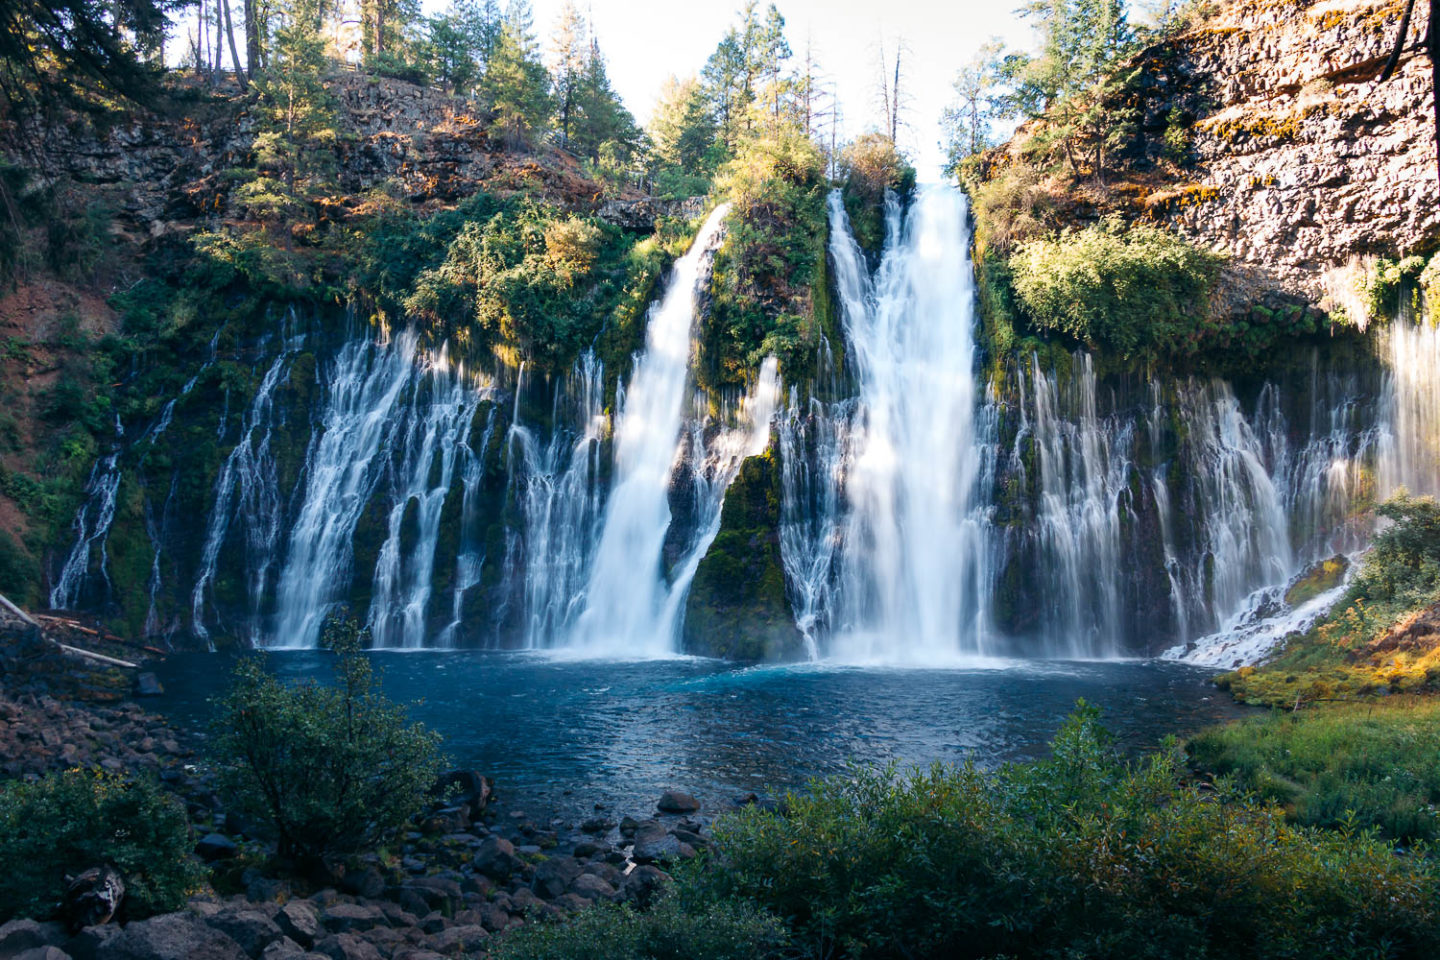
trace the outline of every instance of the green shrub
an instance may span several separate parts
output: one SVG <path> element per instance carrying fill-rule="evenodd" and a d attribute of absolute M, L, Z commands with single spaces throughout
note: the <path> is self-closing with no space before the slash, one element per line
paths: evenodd
<path fill-rule="evenodd" d="M 872 132 L 860 136 L 843 150 L 840 157 L 840 173 L 843 183 L 842 196 L 856 241 L 867 250 L 878 251 L 885 240 L 884 199 L 886 191 L 892 191 L 903 199 L 913 192 L 916 181 L 916 171 L 898 151 L 893 141 L 886 135 Z"/>
<path fill-rule="evenodd" d="M 1064 333 L 1092 347 L 1131 356 L 1151 354 L 1190 354 L 1205 346 L 1206 321 L 1223 257 L 1197 248 L 1174 234 L 1144 225 L 1125 226 L 1114 220 L 1080 230 L 1067 230 L 1054 237 L 1030 240 L 1019 245 L 1010 260 L 1013 287 L 1026 316 L 1036 328 Z"/>
<path fill-rule="evenodd" d="M 811 284 L 825 255 L 826 229 L 824 158 L 810 139 L 792 134 L 746 140 L 737 156 L 724 167 L 718 189 L 733 202 L 723 243 L 715 256 L 711 281 L 712 305 L 701 332 L 699 383 L 708 390 L 747 383 L 766 355 L 777 355 L 784 376 L 795 370 L 812 370 L 824 320 L 818 316 Z"/>
<path fill-rule="evenodd" d="M 1418 296 L 1424 283 L 1426 260 L 1418 256 L 1409 256 L 1396 261 L 1385 258 L 1376 259 L 1373 270 L 1366 273 L 1358 282 L 1358 292 L 1370 320 L 1383 320 L 1391 318 L 1407 303 L 1419 308 Z"/>
<path fill-rule="evenodd" d="M 219 704 L 214 724 L 216 757 L 220 765 L 223 788 L 239 809 L 270 826 L 283 857 L 311 857 L 329 853 L 351 853 L 389 841 L 421 809 L 443 765 L 439 735 L 408 721 L 405 709 L 391 702 L 377 688 L 377 678 L 361 648 L 364 634 L 354 622 L 333 621 L 326 627 L 326 645 L 337 653 L 335 687 L 309 681 L 289 686 L 267 670 L 263 655 L 244 656 L 236 666 L 233 684 Z"/>
<path fill-rule="evenodd" d="M 1369 836 L 1294 826 L 1277 811 L 1225 791 L 1218 798 L 1182 784 L 1182 757 L 1175 745 L 1132 765 L 1115 759 L 1094 710 L 1082 705 L 1058 733 L 1051 758 L 987 773 L 971 765 L 918 770 L 896 778 L 893 770 L 857 770 L 787 797 L 784 814 L 750 809 L 715 825 L 715 861 L 698 879 L 711 897 L 744 899 L 790 921 L 793 938 L 815 956 L 892 957 L 1176 957 L 1423 956 L 1440 947 L 1436 867 L 1424 856 L 1397 856 L 1389 845 Z"/>
<path fill-rule="evenodd" d="M 1398 601 L 1409 607 L 1432 601 L 1440 587 L 1440 504 L 1432 497 L 1412 497 L 1402 489 L 1376 508 L 1377 515 L 1393 522 L 1374 536 L 1372 546 L 1349 592 L 1349 600 Z"/>
<path fill-rule="evenodd" d="M 1384 836 L 1397 841 L 1435 840 L 1440 834 L 1440 750 L 1440 704 L 1408 697 L 1377 704 L 1347 704 L 1293 712 L 1277 712 L 1205 730 L 1187 743 L 1192 762 L 1200 769 L 1230 776 L 1265 799 L 1284 805 L 1293 820 L 1317 826 L 1375 828 Z"/>
<path fill-rule="evenodd" d="M 75 769 L 30 783 L 12 782 L 0 790 L 0 922 L 19 916 L 42 918 L 50 916 L 64 896 L 66 875 L 107 864 L 120 871 L 127 889 L 122 909 L 130 920 L 181 908 L 189 894 L 200 889 L 206 874 L 191 854 L 192 840 L 183 804 L 149 779 L 129 779 L 103 771 Z"/>
<path fill-rule="evenodd" d="M 678 894 L 662 898 L 649 911 L 639 912 L 627 906 L 602 904 L 583 911 L 566 921 L 554 924 L 527 924 L 506 935 L 489 955 L 495 960 L 758 960 L 779 955 L 785 939 L 783 925 L 751 907 L 720 902 L 684 904 Z"/>

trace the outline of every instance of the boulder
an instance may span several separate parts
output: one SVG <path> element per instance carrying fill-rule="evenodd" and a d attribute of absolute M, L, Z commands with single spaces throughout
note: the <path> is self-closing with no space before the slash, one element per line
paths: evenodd
<path fill-rule="evenodd" d="M 614 900 L 617 896 L 617 891 L 612 885 L 596 875 L 588 873 L 583 873 L 571 883 L 568 892 L 575 894 L 589 901 L 602 900 Z"/>
<path fill-rule="evenodd" d="M 136 695 L 142 697 L 151 697 L 163 695 L 165 689 L 154 672 L 140 672 L 136 678 Z"/>
<path fill-rule="evenodd" d="M 205 835 L 196 845 L 195 852 L 200 858 L 208 862 L 212 862 L 235 857 L 239 852 L 239 847 L 234 841 L 220 833 L 213 832 Z"/>
<path fill-rule="evenodd" d="M 73 960 L 70 954 L 54 946 L 42 946 L 29 949 L 15 955 L 10 960 Z"/>
<path fill-rule="evenodd" d="M 270 944 L 285 937 L 280 927 L 265 914 L 257 910 L 224 910 L 205 920 L 208 925 L 232 938 L 251 958 L 258 958 Z"/>
<path fill-rule="evenodd" d="M 306 951 L 296 942 L 288 937 L 283 937 L 278 940 L 271 942 L 262 953 L 259 960 L 299 960 L 306 955 Z"/>
<path fill-rule="evenodd" d="M 14 919 L 0 926 L 0 957 L 7 957 L 38 948 L 66 945 L 68 939 L 65 929 L 60 923 L 43 923 L 30 919 Z"/>
<path fill-rule="evenodd" d="M 670 882 L 669 876 L 659 869 L 650 865 L 639 865 L 625 877 L 620 890 L 620 898 L 624 901 L 630 903 L 643 910 L 648 908 L 655 898 Z"/>
<path fill-rule="evenodd" d="M 71 923 L 71 929 L 107 923 L 119 908 L 125 896 L 125 886 L 119 872 L 109 865 L 87 869 L 75 877 L 68 877 L 63 909 L 64 916 Z"/>
<path fill-rule="evenodd" d="M 470 816 L 477 816 L 486 808 L 493 793 L 493 783 L 477 771 L 456 769 L 442 773 L 432 788 L 432 792 L 435 796 L 448 799 L 451 803 L 468 805 Z"/>
<path fill-rule="evenodd" d="M 482 949 L 490 935 L 481 925 L 456 925 L 432 936 L 429 941 L 431 948 L 442 954 L 453 955 L 461 953 L 472 953 Z"/>
<path fill-rule="evenodd" d="M 78 932 L 65 944 L 65 948 L 75 960 L 94 960 L 101 948 L 111 940 L 122 935 L 122 930 L 118 925 L 106 924 L 87 927 Z"/>
<path fill-rule="evenodd" d="M 573 857 L 555 857 L 546 860 L 537 865 L 530 888 L 538 895 L 547 900 L 554 900 L 566 892 L 568 888 L 581 874 L 580 865 Z"/>
<path fill-rule="evenodd" d="M 303 947 L 310 947 L 321 933 L 321 927 L 315 909 L 308 903 L 301 901 L 291 901 L 282 905 L 275 918 L 275 922 L 284 935 L 292 939 Z"/>
<path fill-rule="evenodd" d="M 383 913 L 377 907 L 355 904 L 337 903 L 325 908 L 320 917 L 321 923 L 325 929 L 333 933 L 345 933 L 362 931 L 386 923 Z"/>
<path fill-rule="evenodd" d="M 657 809 L 664 813 L 677 814 L 685 814 L 697 812 L 701 809 L 701 805 L 697 799 L 686 793 L 674 789 L 665 791 L 657 804 Z"/>
<path fill-rule="evenodd" d="M 340 933 L 327 937 L 314 945 L 313 952 L 334 960 L 383 960 L 383 956 L 375 946 L 357 935 L 349 933 Z"/>
<path fill-rule="evenodd" d="M 208 926 L 207 922 L 192 914 L 174 913 L 128 924 L 120 935 L 99 946 L 95 953 L 95 960 L 248 960 L 248 955 L 231 937 Z"/>
<path fill-rule="evenodd" d="M 371 865 L 358 870 L 348 871 L 340 881 L 340 890 L 367 899 L 374 899 L 379 897 L 383 894 L 385 887 L 385 881 L 379 870 L 375 866 Z"/>
<path fill-rule="evenodd" d="M 475 869 L 480 873 L 502 882 L 521 870 L 524 864 L 515 851 L 513 844 L 504 838 L 492 835 L 483 841 L 477 851 L 473 861 Z"/>

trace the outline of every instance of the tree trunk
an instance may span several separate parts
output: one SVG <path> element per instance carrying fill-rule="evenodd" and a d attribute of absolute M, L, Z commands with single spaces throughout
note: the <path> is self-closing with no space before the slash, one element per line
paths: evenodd
<path fill-rule="evenodd" d="M 238 55 L 230 4 L 230 0 L 220 0 L 224 15 L 225 25 L 225 31 L 228 41 L 230 52 L 235 69 L 236 77 L 242 92 L 248 89 L 247 77 Z"/>
<path fill-rule="evenodd" d="M 243 0 L 243 9 L 246 51 L 246 63 L 249 73 L 253 76 L 261 67 L 260 34 L 257 12 L 257 0 Z"/>
<path fill-rule="evenodd" d="M 224 37 L 223 16 L 221 5 L 221 0 L 216 0 L 214 16 L 214 74 L 217 81 L 223 69 L 223 41 Z"/>

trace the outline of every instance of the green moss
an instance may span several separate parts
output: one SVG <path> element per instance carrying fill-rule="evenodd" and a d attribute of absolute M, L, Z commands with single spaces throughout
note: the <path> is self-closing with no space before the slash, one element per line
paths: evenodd
<path fill-rule="evenodd" d="M 785 589 L 784 571 L 779 549 L 780 481 L 779 466 L 771 453 L 747 459 L 726 494 L 719 532 L 698 568 L 687 599 L 683 644 L 687 653 L 744 661 L 794 660 L 803 656 L 803 642 L 794 624 Z"/>
<path fill-rule="evenodd" d="M 1285 602 L 1292 607 L 1298 607 L 1320 595 L 1340 585 L 1349 567 L 1349 560 L 1344 555 L 1337 555 L 1312 566 L 1308 571 L 1289 587 L 1285 595 Z"/>

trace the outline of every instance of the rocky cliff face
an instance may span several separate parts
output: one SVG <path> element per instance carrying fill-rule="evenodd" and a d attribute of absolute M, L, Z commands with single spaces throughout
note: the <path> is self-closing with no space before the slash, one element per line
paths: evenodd
<path fill-rule="evenodd" d="M 1429 67 L 1425 55 L 1407 51 L 1395 76 L 1384 84 L 1377 80 L 1400 26 L 1401 0 L 1245 0 L 1224 5 L 1199 28 L 1147 51 L 1142 60 L 1154 77 L 1150 124 L 1164 123 L 1157 114 L 1180 107 L 1197 118 L 1190 130 L 1194 179 L 1146 197 L 1149 216 L 1202 244 L 1231 253 L 1237 267 L 1263 291 L 1276 290 L 1317 302 L 1338 293 L 1325 275 L 1357 255 L 1427 253 L 1440 243 L 1440 212 Z M 1426 29 L 1422 3 L 1411 26 L 1411 41 L 1418 41 Z"/>
<path fill-rule="evenodd" d="M 326 82 L 343 136 L 335 149 L 340 201 L 330 214 L 339 217 L 362 202 L 364 192 L 384 186 L 419 204 L 450 204 L 484 189 L 497 192 L 536 191 L 570 209 L 599 213 L 622 228 L 652 230 L 656 216 L 684 213 L 634 193 L 606 199 L 571 156 L 547 149 L 530 154 L 506 153 L 490 141 L 473 102 L 401 80 L 338 72 Z M 227 170 L 249 162 L 257 126 L 250 103 L 234 91 L 178 82 L 169 102 L 155 112 L 135 111 L 119 122 L 72 117 L 65 121 L 0 129 L 0 152 L 56 181 L 74 182 L 110 196 L 122 238 L 141 241 L 189 231 L 201 221 L 235 216 Z"/>

